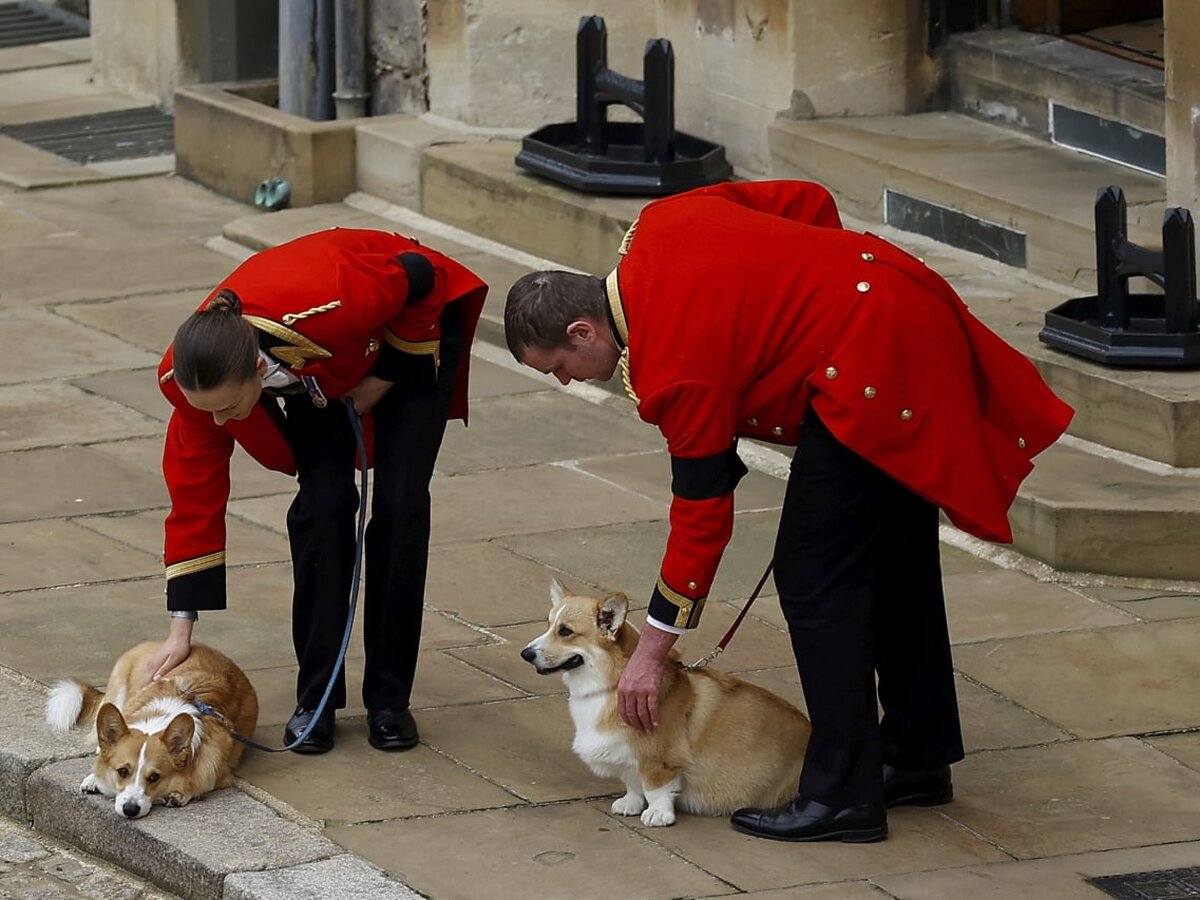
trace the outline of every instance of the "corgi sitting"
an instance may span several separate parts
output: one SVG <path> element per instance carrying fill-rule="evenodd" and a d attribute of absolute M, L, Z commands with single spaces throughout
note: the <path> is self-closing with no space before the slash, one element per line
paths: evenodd
<path fill-rule="evenodd" d="M 704 815 L 728 814 L 741 807 L 775 807 L 795 797 L 810 730 L 809 722 L 797 708 L 767 690 L 711 668 L 684 669 L 673 650 L 665 668 L 659 699 L 660 724 L 651 732 L 636 731 L 621 720 L 617 707 L 617 685 L 638 640 L 638 631 L 626 621 L 629 600 L 622 593 L 599 599 L 567 595 L 556 579 L 552 581 L 549 629 L 522 649 L 521 656 L 543 674 L 560 672 L 569 691 L 569 709 L 575 725 L 574 751 L 596 775 L 621 778 L 628 792 L 611 804 L 614 814 L 639 815 L 644 826 L 668 826 L 675 822 L 677 806 L 685 812 Z"/>
<path fill-rule="evenodd" d="M 157 642 L 147 642 L 130 649 L 116 661 L 104 693 L 75 679 L 59 681 L 51 688 L 46 707 L 46 721 L 57 730 L 65 731 L 78 724 L 95 723 L 97 755 L 92 773 L 83 780 L 80 790 L 114 798 L 117 813 L 132 820 L 146 815 L 154 803 L 178 808 L 211 791 L 233 785 L 231 774 L 244 748 L 230 736 L 230 727 L 246 737 L 252 734 L 257 723 L 258 703 L 256 692 L 241 669 L 223 654 L 202 644 L 193 644 L 188 658 L 162 678 L 138 689 L 149 661 L 161 645 Z"/>

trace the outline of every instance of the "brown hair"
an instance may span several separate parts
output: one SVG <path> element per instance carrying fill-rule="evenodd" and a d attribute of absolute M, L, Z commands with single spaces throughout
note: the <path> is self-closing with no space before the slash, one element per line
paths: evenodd
<path fill-rule="evenodd" d="M 242 383 L 255 376 L 257 369 L 258 346 L 253 327 L 243 318 L 240 299 L 232 291 L 222 290 L 206 307 L 193 313 L 178 327 L 173 344 L 174 378 L 181 388 L 187 390 L 210 390 L 232 381 Z"/>
<path fill-rule="evenodd" d="M 529 273 L 516 281 L 507 295 L 504 317 L 506 342 L 511 353 L 519 359 L 521 351 L 528 347 L 550 350 L 570 345 L 567 327 L 578 318 L 587 317 L 600 322 L 605 322 L 607 301 L 603 279 L 589 275 L 552 270 Z"/>

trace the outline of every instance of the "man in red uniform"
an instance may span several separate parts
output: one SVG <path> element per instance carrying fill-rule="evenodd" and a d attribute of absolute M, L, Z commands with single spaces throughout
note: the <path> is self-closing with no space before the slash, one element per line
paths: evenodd
<path fill-rule="evenodd" d="M 679 633 L 696 626 L 734 522 L 733 489 L 746 470 L 736 453 L 739 436 L 796 446 L 773 557 L 776 586 L 789 629 L 813 728 L 795 801 L 777 809 L 740 809 L 731 820 L 737 830 L 772 839 L 870 841 L 886 836 L 886 805 L 944 803 L 953 796 L 949 766 L 963 755 L 941 581 L 938 539 L 938 507 L 961 529 L 988 540 L 1011 541 L 1007 511 L 1035 456 L 1064 432 L 1072 413 L 1045 385 L 1030 362 L 977 321 L 946 282 L 917 259 L 877 237 L 843 230 L 831 195 L 817 184 L 762 181 L 705 187 L 648 204 L 628 234 L 618 267 L 605 280 L 562 272 L 533 272 L 512 286 L 505 311 L 507 342 L 516 359 L 562 381 L 609 378 L 620 361 L 640 418 L 659 427 L 667 441 L 673 472 L 669 538 L 639 644 L 620 682 L 620 714 L 634 729 L 654 728 L 664 659 Z"/>
<path fill-rule="evenodd" d="M 236 443 L 265 467 L 297 476 L 299 490 L 286 516 L 293 563 L 293 638 L 299 666 L 296 710 L 284 731 L 289 744 L 307 726 L 332 675 L 345 627 L 355 559 L 356 439 L 343 398 L 351 398 L 362 419 L 375 475 L 371 518 L 366 534 L 366 585 L 363 628 L 366 658 L 362 693 L 373 747 L 404 750 L 418 743 L 416 726 L 408 710 L 421 628 L 430 523 L 429 483 L 448 417 L 466 419 L 469 349 L 488 287 L 465 267 L 414 240 L 379 231 L 330 228 L 260 252 L 238 267 L 181 327 L 159 368 L 161 389 L 174 408 L 168 426 L 162 467 L 173 504 L 164 528 L 170 634 L 145 677 L 158 677 L 187 657 L 196 612 L 226 607 L 225 516 L 230 489 L 229 461 Z M 297 752 L 324 752 L 333 746 L 334 710 L 345 705 L 344 669 L 339 671 L 327 708 Z"/>

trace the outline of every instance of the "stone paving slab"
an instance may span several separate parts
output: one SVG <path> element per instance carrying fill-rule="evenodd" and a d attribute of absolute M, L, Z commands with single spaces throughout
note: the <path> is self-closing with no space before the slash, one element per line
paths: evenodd
<path fill-rule="evenodd" d="M 1091 877 L 1194 866 L 1200 857 L 1200 843 L 1178 843 L 1160 846 L 1058 857 L 1051 859 L 999 863 L 901 875 L 882 876 L 872 879 L 888 896 L 926 900 L 1017 900 L 1021 898 L 1053 898 L 1057 900 L 1103 900 L 1105 895 L 1083 879 Z"/>
<path fill-rule="evenodd" d="M 658 518 L 664 512 L 661 506 L 599 482 L 585 474 L 558 465 L 535 465 L 510 470 L 468 474 L 450 478 L 435 476 L 432 485 L 432 546 L 504 536 Z M 546 498 L 562 498 L 559 503 L 547 503 Z"/>
<path fill-rule="evenodd" d="M 338 900 L 420 900 L 420 896 L 357 857 L 345 854 L 330 859 L 259 873 L 235 873 L 226 877 L 222 900 L 329 900 L 331 888 L 335 890 Z"/>
<path fill-rule="evenodd" d="M 119 541 L 126 545 L 154 555 L 157 565 L 155 571 L 162 573 L 161 557 L 163 542 L 163 522 L 167 513 L 166 508 L 137 513 L 120 513 L 109 515 L 87 517 L 71 520 L 75 524 Z M 287 538 L 277 532 L 243 522 L 234 514 L 227 517 L 227 565 L 233 567 L 254 563 L 291 561 Z"/>
<path fill-rule="evenodd" d="M 162 570 L 160 555 L 138 551 L 68 520 L 54 519 L 0 525 L 0 546 L 5 547 L 5 562 L 0 571 L 0 591 L 13 591 L 90 582 L 101 582 L 157 574 Z"/>
<path fill-rule="evenodd" d="M 1200 727 L 1200 694 L 1194 688 L 1200 681 L 1200 662 L 1195 651 L 1200 635 L 1200 620 L 1183 620 L 1035 636 L 955 648 L 955 664 L 961 671 L 1079 737 L 1090 738 Z"/>
<path fill-rule="evenodd" d="M 490 629 L 517 623 L 544 623 L 549 608 L 550 580 L 555 577 L 570 591 L 587 591 L 592 587 L 489 541 L 478 541 L 433 549 L 430 553 L 428 583 L 437 586 L 437 597 L 427 597 L 427 602 L 445 613 Z"/>
<path fill-rule="evenodd" d="M 83 759 L 50 764 L 36 772 L 28 782 L 27 803 L 35 828 L 103 855 L 125 869 L 189 897 L 220 899 L 224 879 L 229 873 L 281 868 L 339 855 L 342 850 L 332 841 L 279 816 L 265 805 L 234 789 L 215 792 L 180 809 L 154 808 L 145 819 L 125 820 L 114 811 L 111 799 L 80 793 L 78 785 L 91 766 L 91 760 Z"/>
<path fill-rule="evenodd" d="M 1035 581 L 1010 570 L 996 569 L 992 572 L 944 576 L 943 580 L 952 644 L 971 643 L 1045 632 L 1091 629 L 1130 624 L 1135 620 L 1129 614 L 1056 585 Z"/>
<path fill-rule="evenodd" d="M 39 381 L 157 365 L 159 359 L 125 342 L 72 322 L 44 309 L 0 309 L 0 326 L 6 338 L 6 352 L 0 362 L 0 384 Z"/>
<path fill-rule="evenodd" d="M 6 135 L 0 135 L 0 183 L 26 190 L 53 186 L 72 185 L 88 181 L 103 180 L 109 176 L 16 140 Z M 6 119 L 14 113 L 10 110 L 4 110 L 5 115 L 0 118 L 0 124 L 12 124 Z"/>
<path fill-rule="evenodd" d="M 336 746 L 330 753 L 318 755 L 248 753 L 239 769 L 238 776 L 275 797 L 330 825 L 414 817 L 509 806 L 519 803 L 518 797 L 454 757 L 435 750 L 442 745 L 444 728 L 432 711 L 416 714 L 423 744 L 405 752 L 381 752 L 368 745 L 366 718 L 339 719 L 335 734 Z M 281 729 L 272 729 L 263 736 L 270 746 L 279 746 Z"/>
<path fill-rule="evenodd" d="M 971 834 L 933 809 L 902 808 L 888 811 L 889 839 L 866 846 L 833 842 L 802 844 L 761 840 L 734 832 L 726 817 L 680 816 L 670 828 L 646 828 L 635 818 L 622 818 L 624 824 L 648 840 L 685 859 L 694 860 L 715 876 L 743 891 L 771 889 L 807 883 L 845 880 L 998 861 L 1009 857 L 976 834 Z M 602 808 L 602 801 L 595 801 L 593 807 Z"/>
<path fill-rule="evenodd" d="M 0 293 L 6 306 L 27 306 L 65 303 L 140 293 L 177 292 L 189 287 L 206 293 L 231 270 L 228 258 L 201 245 L 151 238 L 109 243 L 91 237 L 77 236 L 57 243 L 46 242 L 20 247 L 0 246 Z M 196 306 L 204 295 L 197 294 Z"/>
<path fill-rule="evenodd" d="M 552 389 L 539 392 L 491 397 L 480 400 L 472 406 L 470 427 L 448 431 L 438 458 L 437 471 L 447 475 L 498 469 L 512 470 L 520 466 L 599 457 L 612 458 L 659 449 L 662 441 L 656 430 L 646 426 L 631 417 L 616 419 L 601 409 L 588 405 L 581 409 L 575 399 Z M 556 426 L 563 421 L 571 421 L 571 431 L 556 433 Z M 486 433 L 487 441 L 478 439 Z"/>
<path fill-rule="evenodd" d="M 158 386 L 157 365 L 152 367 L 94 374 L 69 382 L 92 396 L 103 398 L 143 414 L 165 425 L 171 411 L 170 405 L 163 396 Z"/>
<path fill-rule="evenodd" d="M 648 900 L 732 893 L 732 887 L 697 866 L 640 837 L 617 820 L 580 802 L 330 828 L 330 837 L 377 864 L 424 895 L 443 900 L 477 900 L 480 896 L 507 897 L 587 896 L 588 891 L 608 897 L 633 897 Z"/>
<path fill-rule="evenodd" d="M 200 303 L 208 293 L 209 287 L 186 291 L 145 293 L 110 300 L 84 301 L 54 306 L 54 314 L 87 327 L 87 332 L 93 335 L 99 333 L 117 336 L 121 342 L 142 348 L 148 361 L 142 364 L 153 367 L 152 383 L 157 385 L 157 367 L 163 353 L 181 323 Z"/>
<path fill-rule="evenodd" d="M 22 485 L 22 490 L 8 492 L 0 509 L 0 522 L 12 522 L 143 509 L 164 504 L 165 493 L 160 472 L 125 463 L 105 453 L 100 447 L 72 447 L 50 448 L 0 454 L 0 485 Z"/>
<path fill-rule="evenodd" d="M 955 801 L 942 809 L 946 815 L 1019 859 L 1029 859 L 1092 851 L 1200 840 L 1200 774 L 1135 738 L 1118 738 L 1099 741 L 1078 741 L 1044 746 L 974 753 L 954 767 Z"/>
<path fill-rule="evenodd" d="M 45 690 L 7 665 L 0 666 L 0 708 L 5 712 L 0 718 L 0 812 L 15 819 L 27 821 L 26 787 L 29 777 L 40 767 L 51 761 L 88 754 L 93 748 L 88 747 L 86 739 L 78 733 L 59 733 L 50 731 L 44 724 Z M 0 818 L 0 830 L 4 822 Z"/>
<path fill-rule="evenodd" d="M 522 800 L 535 803 L 549 802 L 625 792 L 620 781 L 596 777 L 570 750 L 575 730 L 563 696 L 548 696 L 492 703 L 471 708 L 453 707 L 424 711 L 420 718 L 421 737 L 428 745 L 474 771 L 485 773 L 489 779 Z"/>
<path fill-rule="evenodd" d="M 76 386 L 60 382 L 0 385 L 0 452 L 62 446 L 125 438 L 155 435 L 161 431 L 161 423 L 125 406 L 88 394 Z"/>
<path fill-rule="evenodd" d="M 65 65 L 91 60 L 91 37 L 73 39 L 12 47 L 0 48 L 0 72 L 18 71 Z"/>
<path fill-rule="evenodd" d="M 560 517 L 559 528 L 521 535 L 496 532 L 499 543 L 519 554 L 544 563 L 549 567 L 566 571 L 606 591 L 620 591 L 626 593 L 635 609 L 645 606 L 660 568 L 668 529 L 666 507 L 663 503 L 657 518 L 640 522 L 632 515 L 617 523 L 580 528 L 581 523 Z M 756 585 L 772 555 L 779 514 L 774 509 L 763 512 L 738 513 L 735 519 L 734 533 L 709 594 L 708 603 L 730 600 L 745 600 Z M 773 579 L 768 579 L 763 594 L 774 594 Z"/>

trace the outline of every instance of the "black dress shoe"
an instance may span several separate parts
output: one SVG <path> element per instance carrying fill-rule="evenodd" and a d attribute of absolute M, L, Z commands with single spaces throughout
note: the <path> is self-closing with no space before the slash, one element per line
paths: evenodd
<path fill-rule="evenodd" d="M 372 747 L 382 750 L 407 750 L 417 745 L 419 737 L 416 724 L 410 711 L 406 709 L 384 709 L 368 713 L 369 741 Z"/>
<path fill-rule="evenodd" d="M 924 806 L 940 805 L 950 802 L 953 796 L 953 790 L 949 765 L 931 769 L 901 769 L 885 764 L 883 768 L 884 800 L 887 808 L 905 805 Z"/>
<path fill-rule="evenodd" d="M 313 754 L 326 753 L 334 747 L 334 710 L 327 708 L 308 734 L 304 741 L 292 748 L 292 752 Z M 286 725 L 283 738 L 285 746 L 292 744 L 305 730 L 312 718 L 315 711 L 298 706 Z"/>
<path fill-rule="evenodd" d="M 784 841 L 809 841 L 840 840 L 844 842 L 871 842 L 887 837 L 886 810 L 882 804 L 870 804 L 847 807 L 833 807 L 799 797 L 785 805 L 772 809 L 747 808 L 738 810 L 731 816 L 731 824 L 738 831 L 758 837 Z"/>

